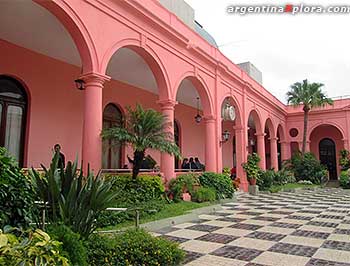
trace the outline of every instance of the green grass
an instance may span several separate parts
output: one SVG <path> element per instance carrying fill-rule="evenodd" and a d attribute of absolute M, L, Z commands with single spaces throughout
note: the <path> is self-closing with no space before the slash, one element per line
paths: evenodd
<path fill-rule="evenodd" d="M 214 204 L 218 204 L 218 202 L 205 202 L 201 203 L 191 202 L 180 201 L 182 202 L 175 203 L 165 204 L 163 208 L 163 209 L 156 213 L 152 214 L 148 214 L 143 217 L 140 218 L 140 224 L 145 223 L 163 219 L 182 215 L 186 214 L 191 210 L 212 205 Z M 123 228 L 130 227 L 134 226 L 135 222 L 133 221 L 126 221 L 115 225 L 102 228 L 98 229 L 101 230 L 118 230 Z"/>
<path fill-rule="evenodd" d="M 291 184 L 279 185 L 274 185 L 268 190 L 272 193 L 275 193 L 281 191 L 282 189 L 289 190 L 299 188 L 312 188 L 319 187 L 319 185 L 315 185 L 315 184 L 310 185 L 295 183 L 289 183 Z"/>

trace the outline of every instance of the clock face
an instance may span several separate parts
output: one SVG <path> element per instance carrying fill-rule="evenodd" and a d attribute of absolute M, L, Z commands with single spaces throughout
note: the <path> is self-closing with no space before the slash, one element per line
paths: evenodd
<path fill-rule="evenodd" d="M 233 121 L 234 120 L 236 115 L 235 116 L 235 111 L 233 106 L 230 106 L 228 109 L 228 114 L 231 121 Z"/>
<path fill-rule="evenodd" d="M 235 117 L 236 116 L 234 107 L 229 105 L 226 105 L 223 109 L 223 119 L 227 121 L 234 121 Z"/>

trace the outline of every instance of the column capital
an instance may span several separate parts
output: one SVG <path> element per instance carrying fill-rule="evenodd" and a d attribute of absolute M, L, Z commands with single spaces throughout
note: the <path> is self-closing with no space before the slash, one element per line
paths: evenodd
<path fill-rule="evenodd" d="M 238 132 L 243 131 L 244 131 L 244 127 L 240 126 L 235 126 L 231 127 L 236 131 L 240 131 Z"/>
<path fill-rule="evenodd" d="M 86 73 L 78 77 L 86 83 L 98 83 L 102 85 L 107 81 L 108 81 L 112 78 L 109 76 L 93 72 L 89 72 L 91 73 Z"/>
<path fill-rule="evenodd" d="M 264 133 L 255 133 L 255 136 L 260 137 L 264 137 L 268 134 Z"/>
<path fill-rule="evenodd" d="M 281 141 L 279 142 L 283 145 L 289 145 L 290 143 L 290 141 Z"/>
<path fill-rule="evenodd" d="M 165 99 L 163 100 L 158 100 L 157 103 L 158 104 L 160 105 L 162 110 L 173 110 L 176 104 L 177 106 L 178 102 L 171 99 Z"/>

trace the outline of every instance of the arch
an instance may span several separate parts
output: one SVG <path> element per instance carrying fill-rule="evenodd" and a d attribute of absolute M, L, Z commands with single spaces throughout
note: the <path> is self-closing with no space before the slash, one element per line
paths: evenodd
<path fill-rule="evenodd" d="M 262 127 L 262 120 L 261 115 L 257 109 L 252 108 L 248 113 L 247 120 L 246 119 L 246 123 L 248 126 L 249 118 L 252 115 L 256 129 L 256 133 L 258 134 L 262 134 L 264 133 L 264 129 Z"/>
<path fill-rule="evenodd" d="M 235 123 L 236 121 L 236 126 L 242 126 L 242 113 L 241 108 L 239 104 L 239 102 L 235 96 L 229 93 L 227 93 L 220 99 L 220 103 L 222 104 L 218 105 L 222 108 L 224 103 L 226 99 L 230 99 L 233 103 L 236 108 L 237 114 L 236 112 L 236 116 Z"/>
<path fill-rule="evenodd" d="M 122 163 L 123 147 L 120 145 L 118 145 L 111 140 L 104 140 L 102 144 L 102 168 L 107 169 L 115 169 L 122 168 Z M 117 126 L 123 126 L 123 112 L 116 104 L 112 103 L 108 103 L 103 110 L 103 128 L 109 128 Z"/>
<path fill-rule="evenodd" d="M 337 178 L 337 161 L 336 144 L 334 140 L 330 138 L 327 137 L 320 140 L 318 144 L 319 148 L 319 159 L 321 163 L 322 164 L 326 166 L 329 172 L 329 176 L 331 180 L 336 180 Z"/>
<path fill-rule="evenodd" d="M 124 119 L 126 116 L 126 111 L 119 103 L 113 102 L 108 102 L 103 106 L 103 110 L 105 110 L 105 108 L 109 105 L 114 105 L 120 112 L 123 118 Z M 125 121 L 123 119 L 123 126 Z"/>
<path fill-rule="evenodd" d="M 285 130 L 282 125 L 283 124 L 278 124 L 277 129 L 276 136 L 279 136 L 279 142 L 281 142 L 286 141 L 285 134 Z"/>
<path fill-rule="evenodd" d="M 175 142 L 178 146 L 181 153 L 181 143 L 182 139 L 181 132 L 181 126 L 178 120 L 176 119 L 174 119 L 174 140 Z M 178 157 L 175 157 L 175 169 L 180 169 L 180 161 Z"/>
<path fill-rule="evenodd" d="M 172 99 L 176 100 L 178 91 L 183 80 L 187 79 L 191 81 L 196 90 L 199 95 L 202 104 L 204 116 L 207 117 L 215 117 L 214 112 L 214 108 L 213 101 L 211 96 L 210 91 L 207 85 L 203 79 L 199 74 L 195 75 L 194 71 L 189 71 L 184 73 L 176 83 L 174 89 L 174 93 Z"/>
<path fill-rule="evenodd" d="M 312 126 L 308 131 L 307 141 L 308 140 L 310 140 L 310 138 L 314 130 L 318 128 L 316 127 L 323 126 L 332 126 L 339 130 L 342 136 L 343 139 L 345 135 L 346 135 L 344 130 L 339 124 L 335 122 L 327 121 L 326 123 L 322 122 L 320 122 Z"/>
<path fill-rule="evenodd" d="M 164 65 L 155 51 L 151 47 L 144 45 L 140 45 L 140 40 L 129 38 L 131 39 L 125 39 L 116 43 L 112 47 L 107 50 L 102 59 L 100 66 L 100 73 L 106 74 L 108 66 L 114 54 L 118 52 L 122 48 L 126 48 L 130 49 L 136 53 L 143 58 L 151 70 L 153 74 L 157 84 L 159 97 L 161 99 L 170 99 L 171 95 L 169 78 L 166 69 Z"/>
<path fill-rule="evenodd" d="M 15 157 L 21 166 L 23 166 L 26 156 L 26 144 L 28 128 L 27 120 L 28 106 L 28 95 L 25 88 L 20 81 L 9 76 L 0 75 L 0 146 L 7 148 L 11 155 Z"/>
<path fill-rule="evenodd" d="M 81 58 L 82 62 L 82 74 L 93 72 L 98 72 L 98 58 L 95 46 L 92 38 L 88 30 L 83 22 L 80 18 L 77 13 L 66 1 L 60 0 L 43 1 L 41 0 L 33 0 L 33 1 L 47 10 L 57 18 L 64 26 L 67 30 L 74 42 L 77 48 Z"/>
<path fill-rule="evenodd" d="M 277 135 L 275 129 L 275 127 L 271 119 L 269 118 L 267 118 L 265 122 L 264 132 L 267 128 L 268 129 L 270 138 L 276 137 Z"/>

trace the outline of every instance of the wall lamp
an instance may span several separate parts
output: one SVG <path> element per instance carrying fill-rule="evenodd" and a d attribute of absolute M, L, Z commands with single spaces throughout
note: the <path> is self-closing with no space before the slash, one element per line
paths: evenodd
<path fill-rule="evenodd" d="M 222 132 L 222 140 L 220 142 L 221 144 L 226 143 L 229 139 L 231 134 L 228 130 L 224 130 L 226 131 Z"/>
<path fill-rule="evenodd" d="M 76 88 L 79 90 L 84 90 L 85 88 L 85 81 L 81 79 L 76 79 L 75 82 Z"/>
<path fill-rule="evenodd" d="M 195 121 L 198 125 L 201 121 L 202 119 L 202 115 L 201 117 L 199 107 L 199 102 L 200 98 L 198 96 L 197 98 L 197 115 L 193 118 L 195 118 Z"/>

